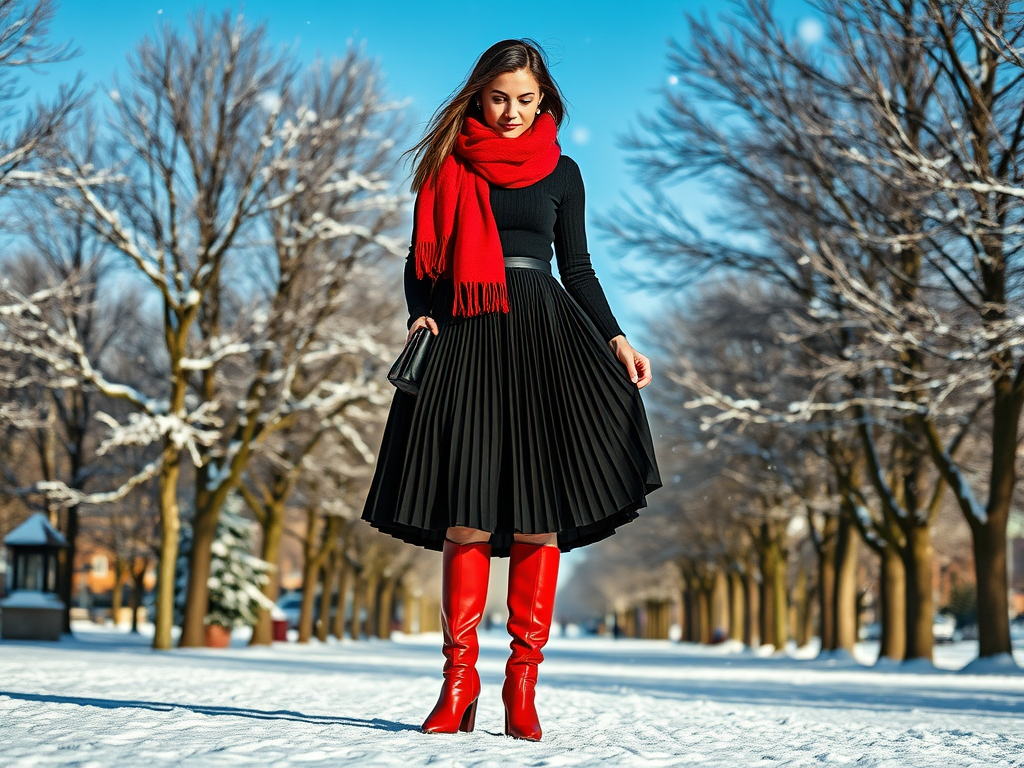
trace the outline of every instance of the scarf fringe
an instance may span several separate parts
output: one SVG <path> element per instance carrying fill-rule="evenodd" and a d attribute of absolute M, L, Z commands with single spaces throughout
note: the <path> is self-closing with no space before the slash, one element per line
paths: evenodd
<path fill-rule="evenodd" d="M 500 311 L 507 313 L 509 309 L 507 286 L 504 281 L 497 282 L 470 282 L 457 284 L 453 313 L 457 315 L 472 316 L 484 313 Z"/>
<path fill-rule="evenodd" d="M 418 279 L 423 279 L 426 274 L 436 281 L 446 266 L 445 257 L 449 240 L 445 238 L 430 242 L 416 242 L 414 252 Z"/>

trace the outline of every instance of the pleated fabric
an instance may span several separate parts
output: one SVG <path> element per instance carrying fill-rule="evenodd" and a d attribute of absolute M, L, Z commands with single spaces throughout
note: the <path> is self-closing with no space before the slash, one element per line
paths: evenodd
<path fill-rule="evenodd" d="M 439 324 L 418 397 L 395 391 L 362 518 L 378 529 L 407 542 L 441 551 L 448 526 L 466 526 L 491 532 L 492 555 L 508 557 L 514 533 L 556 533 L 562 552 L 606 538 L 618 527 L 638 517 L 647 495 L 662 485 L 641 394 L 592 321 L 553 275 L 541 270 L 506 266 L 510 311 L 464 317 L 451 315 L 454 291 L 451 279 L 438 280 L 432 295 L 432 315 Z"/>

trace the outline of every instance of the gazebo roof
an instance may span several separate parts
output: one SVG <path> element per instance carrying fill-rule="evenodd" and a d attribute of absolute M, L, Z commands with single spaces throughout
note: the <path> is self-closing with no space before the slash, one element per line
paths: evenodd
<path fill-rule="evenodd" d="M 5 545 L 14 546 L 67 547 L 66 538 L 52 526 L 45 514 L 36 512 L 23 523 L 12 531 L 4 540 Z"/>

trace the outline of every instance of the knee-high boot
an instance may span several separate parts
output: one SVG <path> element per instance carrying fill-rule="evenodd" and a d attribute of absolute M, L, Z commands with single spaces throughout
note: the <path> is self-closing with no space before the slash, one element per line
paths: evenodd
<path fill-rule="evenodd" d="M 541 739 L 542 733 L 534 702 L 538 665 L 544 659 L 541 650 L 548 641 L 553 612 L 560 552 L 556 546 L 541 546 L 516 542 L 512 545 L 509 567 L 508 601 L 509 617 L 507 627 L 512 637 L 511 654 L 506 666 L 502 696 L 505 707 L 505 735 L 536 741 Z"/>
<path fill-rule="evenodd" d="M 446 539 L 443 550 L 442 595 L 441 605 L 443 640 L 443 653 L 446 659 L 443 672 L 445 678 L 438 701 L 422 725 L 422 732 L 439 733 L 450 733 L 473 730 L 478 698 L 481 688 L 479 676 L 475 667 L 480 650 L 476 630 L 484 612 L 488 585 L 491 548 L 489 543 L 458 544 Z"/>

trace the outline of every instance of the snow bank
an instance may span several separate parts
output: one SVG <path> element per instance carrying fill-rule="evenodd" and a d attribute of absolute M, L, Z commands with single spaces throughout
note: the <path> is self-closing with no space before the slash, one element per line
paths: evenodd
<path fill-rule="evenodd" d="M 1024 675 L 1024 669 L 1018 666 L 1012 655 L 1005 653 L 989 657 L 976 659 L 968 663 L 964 668 L 960 670 L 961 674 L 990 675 L 996 674 L 1001 675 Z"/>

